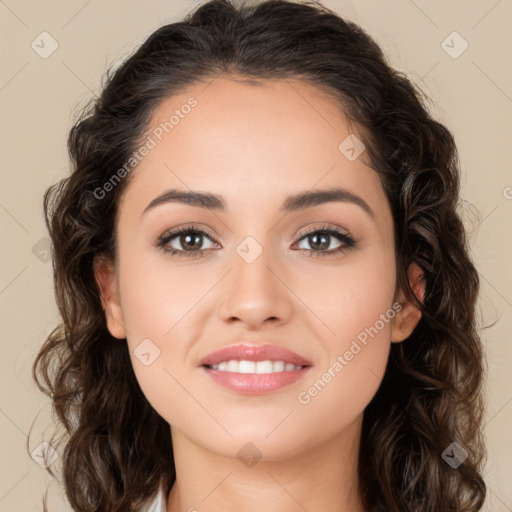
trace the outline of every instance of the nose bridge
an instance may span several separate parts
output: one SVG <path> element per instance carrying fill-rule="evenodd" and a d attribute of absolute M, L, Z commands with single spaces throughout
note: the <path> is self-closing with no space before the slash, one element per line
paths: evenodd
<path fill-rule="evenodd" d="M 290 295 L 279 277 L 279 267 L 273 255 L 272 248 L 262 246 L 253 236 L 248 236 L 236 247 L 233 256 L 233 265 L 219 309 L 219 314 L 226 320 L 235 317 L 246 323 L 257 325 L 269 318 L 283 320 L 288 317 L 291 311 Z"/>

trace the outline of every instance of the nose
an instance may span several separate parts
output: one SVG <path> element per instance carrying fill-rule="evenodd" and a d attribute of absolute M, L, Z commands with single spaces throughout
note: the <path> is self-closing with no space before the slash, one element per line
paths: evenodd
<path fill-rule="evenodd" d="M 260 328 L 267 324 L 275 326 L 286 323 L 292 315 L 293 309 L 292 298 L 293 294 L 286 284 L 285 276 L 279 271 L 279 267 L 267 257 L 267 250 L 263 252 L 255 261 L 249 263 L 235 253 L 233 258 L 234 267 L 225 280 L 222 291 L 222 297 L 218 304 L 218 314 L 224 322 L 245 324 L 247 328 L 252 329 Z"/>

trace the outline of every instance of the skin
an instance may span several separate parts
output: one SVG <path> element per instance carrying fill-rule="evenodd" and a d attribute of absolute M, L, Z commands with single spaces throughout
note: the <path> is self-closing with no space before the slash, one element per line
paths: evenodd
<path fill-rule="evenodd" d="M 310 84 L 288 81 L 265 81 L 263 85 L 248 85 L 227 77 L 216 77 L 210 85 L 198 84 L 164 101 L 153 113 L 151 129 L 165 121 L 193 95 L 199 104 L 139 163 L 118 207 L 117 262 L 97 260 L 95 270 L 111 334 L 128 344 L 136 377 L 148 401 L 171 426 L 177 480 L 167 500 L 167 512 L 205 511 L 292 512 L 319 510 L 363 512 L 357 481 L 357 466 L 363 411 L 378 389 L 386 367 L 391 343 L 406 340 L 422 315 L 396 288 L 396 279 L 392 214 L 378 175 L 358 158 L 350 162 L 337 147 L 351 133 L 356 133 L 330 99 Z M 200 359 L 217 349 L 243 341 L 256 344 L 275 344 L 294 351 L 313 362 L 313 369 L 300 381 L 272 393 L 248 397 L 217 385 L 198 366 Z M 298 394 L 309 389 L 365 329 L 371 326 L 399 300 L 403 307 L 308 404 L 299 403 Z M 284 215 L 279 209 L 290 194 L 332 187 L 343 187 L 363 198 L 376 215 L 374 219 L 359 206 L 349 202 L 329 202 Z M 210 234 L 197 243 L 206 251 L 198 258 L 171 256 L 154 245 L 165 231 L 190 223 Z M 306 252 L 315 248 L 303 232 L 326 224 L 347 231 L 357 241 L 354 248 L 322 257 Z M 228 210 L 221 212 L 178 203 L 164 203 L 141 214 L 153 199 L 171 188 L 216 193 L 223 197 Z M 253 237 L 264 252 L 249 264 L 235 250 L 247 236 Z M 147 367 L 133 353 L 145 338 L 159 348 L 161 354 Z M 249 468 L 236 455 L 249 442 L 261 453 L 261 459 Z M 409 281 L 420 301 L 425 290 L 418 265 L 409 267 Z M 331 235 L 327 251 L 343 243 Z M 172 243 L 174 249 L 185 251 L 178 235 Z"/>

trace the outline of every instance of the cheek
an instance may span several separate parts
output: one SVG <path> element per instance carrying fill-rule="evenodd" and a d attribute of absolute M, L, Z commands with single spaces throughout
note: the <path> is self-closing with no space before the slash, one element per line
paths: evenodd
<path fill-rule="evenodd" d="M 392 305 L 395 286 L 394 257 L 381 253 L 354 260 L 352 264 L 330 270 L 327 275 L 323 269 L 317 269 L 314 276 L 309 273 L 298 294 L 307 300 L 308 306 L 322 321 L 317 332 L 327 355 L 320 363 L 314 374 L 304 382 L 297 399 L 306 409 L 327 411 L 342 407 L 345 418 L 355 418 L 370 401 L 378 389 L 386 368 L 391 344 L 391 322 L 395 315 Z"/>
<path fill-rule="evenodd" d="M 176 257 L 173 261 L 155 250 L 151 250 L 139 254 L 135 251 L 125 257 L 120 266 L 120 282 L 123 314 L 126 328 L 133 336 L 132 343 L 142 336 L 162 340 L 172 336 L 175 328 L 182 320 L 193 314 L 194 305 L 212 288 L 217 278 L 212 269 L 201 272 L 196 271 L 194 265 L 187 267 Z"/>
<path fill-rule="evenodd" d="M 187 372 L 195 370 L 191 367 L 195 364 L 190 355 L 190 348 L 200 337 L 205 324 L 198 320 L 198 314 L 207 307 L 211 309 L 212 296 L 207 295 L 218 280 L 218 273 L 208 265 L 189 266 L 171 260 L 155 250 L 145 251 L 135 249 L 130 252 L 125 251 L 120 261 L 120 287 L 123 317 L 127 333 L 127 341 L 134 371 L 138 382 L 144 394 L 153 407 L 170 422 L 171 418 L 169 410 L 169 397 L 172 397 L 172 411 L 182 411 L 190 407 L 190 396 L 179 383 L 186 383 Z"/>
<path fill-rule="evenodd" d="M 331 346 L 342 349 L 345 344 L 359 335 L 364 338 L 365 329 L 369 329 L 377 323 L 378 336 L 389 339 L 391 326 L 389 322 L 378 322 L 382 315 L 393 316 L 392 304 L 395 288 L 395 264 L 392 253 L 384 251 L 368 251 L 364 253 L 352 253 L 340 266 L 312 266 L 298 275 L 295 290 L 308 306 L 324 324 L 325 338 Z"/>

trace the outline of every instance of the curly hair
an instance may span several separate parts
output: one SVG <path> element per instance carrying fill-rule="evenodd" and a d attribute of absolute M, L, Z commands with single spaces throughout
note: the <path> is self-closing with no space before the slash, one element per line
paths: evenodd
<path fill-rule="evenodd" d="M 115 257 L 117 205 L 132 175 L 125 176 L 104 198 L 98 194 L 115 169 L 121 168 L 142 141 L 155 108 L 164 100 L 188 86 L 235 74 L 253 82 L 266 79 L 300 79 L 327 93 L 346 117 L 360 128 L 371 168 L 378 172 L 393 214 L 398 285 L 423 314 L 407 342 L 393 343 L 383 381 L 364 412 L 358 471 L 362 497 L 367 511 L 411 512 L 478 511 L 484 503 L 486 487 L 481 474 L 485 453 L 482 430 L 484 358 L 474 312 L 481 282 L 470 256 L 467 236 L 458 211 L 460 165 L 453 134 L 429 114 L 426 97 L 406 76 L 389 65 L 380 47 L 363 29 L 316 2 L 270 0 L 237 6 L 230 0 L 210 0 L 189 13 L 183 21 L 161 26 L 114 71 L 108 69 L 100 96 L 85 107 L 69 132 L 68 144 L 72 173 L 45 191 L 44 208 L 52 245 L 55 294 L 62 321 L 47 337 L 31 369 L 38 388 L 50 397 L 58 419 L 65 429 L 58 443 L 65 441 L 62 457 L 65 493 L 74 511 L 132 511 L 157 492 L 162 481 L 168 493 L 176 477 L 169 424 L 153 410 L 137 383 L 126 345 L 110 335 L 92 265 L 97 256 Z M 407 280 L 407 267 L 415 261 L 423 271 L 426 285 L 423 303 L 416 298 Z M 442 459 L 442 452 L 456 441 L 469 455 L 456 470 Z"/>

